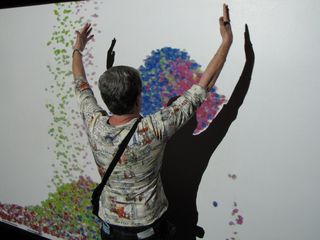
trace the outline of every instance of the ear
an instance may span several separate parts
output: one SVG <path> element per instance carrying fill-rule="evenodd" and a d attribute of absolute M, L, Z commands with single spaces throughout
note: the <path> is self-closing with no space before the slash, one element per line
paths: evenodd
<path fill-rule="evenodd" d="M 139 94 L 136 99 L 135 105 L 139 107 L 140 107 L 141 103 L 141 94 Z"/>

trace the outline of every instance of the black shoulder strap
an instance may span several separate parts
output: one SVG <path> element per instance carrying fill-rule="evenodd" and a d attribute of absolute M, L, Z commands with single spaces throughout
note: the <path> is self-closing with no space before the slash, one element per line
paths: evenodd
<path fill-rule="evenodd" d="M 100 185 L 104 187 L 106 184 L 112 172 L 121 156 L 128 144 L 137 127 L 138 123 L 140 122 L 142 117 L 140 115 L 139 117 L 134 124 L 130 131 L 124 139 L 119 146 L 119 148 L 114 158 L 108 168 L 104 175 L 104 176 L 100 184 Z"/>

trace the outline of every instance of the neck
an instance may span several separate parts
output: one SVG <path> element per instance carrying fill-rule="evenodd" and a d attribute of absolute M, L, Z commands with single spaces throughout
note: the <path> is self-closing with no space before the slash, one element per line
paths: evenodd
<path fill-rule="evenodd" d="M 130 121 L 135 118 L 139 117 L 141 115 L 138 113 L 134 113 L 130 114 L 126 114 L 120 115 L 113 114 L 109 119 L 109 124 L 114 125 L 121 125 L 126 123 Z"/>

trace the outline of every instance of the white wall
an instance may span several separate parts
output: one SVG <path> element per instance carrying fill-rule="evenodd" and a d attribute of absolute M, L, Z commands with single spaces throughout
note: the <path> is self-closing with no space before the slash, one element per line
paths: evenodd
<path fill-rule="evenodd" d="M 250 0 L 236 1 L 228 1 L 234 35 L 234 43 L 218 83 L 219 92 L 229 97 L 240 75 L 244 63 L 243 40 L 244 24 L 248 23 L 256 56 L 256 62 L 250 88 L 237 119 L 230 128 L 225 138 L 213 155 L 201 183 L 198 194 L 199 225 L 206 229 L 205 239 L 226 239 L 232 237 L 237 230 L 237 239 L 296 239 L 316 239 L 320 232 L 317 222 L 320 215 L 318 185 L 318 175 L 320 150 L 318 145 L 319 125 L 319 110 L 320 90 L 318 61 L 320 33 L 319 22 L 320 2 L 316 0 L 301 1 L 295 0 Z M 1 91 L 0 100 L 1 107 L 0 148 L 0 201 L 24 205 L 35 204 L 44 199 L 49 191 L 47 186 L 53 174 L 51 166 L 53 155 L 47 148 L 52 142 L 47 133 L 50 116 L 44 106 L 48 97 L 44 90 L 53 79 L 45 67 L 52 60 L 46 43 L 51 34 L 55 19 L 52 15 L 52 5 L 43 6 L 0 11 L 0 28 L 2 32 L 0 40 Z M 103 72 L 106 50 L 113 36 L 118 39 L 116 46 L 116 61 L 137 67 L 143 64 L 143 60 L 152 50 L 166 46 L 184 49 L 204 68 L 220 43 L 218 23 L 223 1 L 211 0 L 165 0 L 161 1 L 139 0 L 113 0 L 103 2 L 98 12 L 97 22 L 101 31 L 91 45 L 98 72 Z M 235 201 L 245 221 L 242 225 L 228 226 Z M 229 179 L 228 174 L 237 174 L 237 180 Z M 97 179 L 94 171 L 88 170 L 91 176 Z M 218 208 L 212 205 L 213 200 L 218 202 Z"/>
<path fill-rule="evenodd" d="M 0 148 L 1 169 L 0 174 L 0 186 L 1 202 L 7 202 L 21 204 L 35 204 L 47 197 L 47 186 L 52 175 L 50 165 L 52 157 L 47 149 L 51 145 L 48 136 L 49 115 L 45 107 L 46 93 L 44 89 L 48 86 L 49 77 L 46 65 L 50 56 L 45 44 L 52 29 L 52 19 L 48 18 L 49 7 L 42 7 L 22 8 L 0 10 L 0 23 L 2 31 L 0 45 L 1 92 L 0 103 L 1 107 Z"/>

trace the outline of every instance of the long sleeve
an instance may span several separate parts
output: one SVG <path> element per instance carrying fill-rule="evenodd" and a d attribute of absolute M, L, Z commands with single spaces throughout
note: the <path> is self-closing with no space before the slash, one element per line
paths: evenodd
<path fill-rule="evenodd" d="M 88 81 L 82 76 L 78 76 L 80 77 L 75 77 L 74 81 L 75 87 L 75 93 L 80 109 L 80 113 L 88 130 L 92 129 L 92 125 L 98 116 L 105 113 L 105 111 L 98 105 L 95 97 L 92 90 L 89 85 Z"/>
<path fill-rule="evenodd" d="M 191 118 L 197 109 L 206 98 L 206 90 L 202 87 L 198 85 L 193 85 L 192 87 L 176 100 L 168 107 L 166 107 L 154 114 L 149 116 L 152 128 L 157 138 L 161 140 L 167 140 L 180 128 Z"/>

